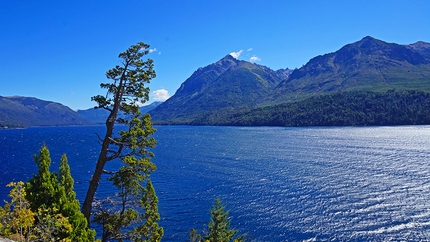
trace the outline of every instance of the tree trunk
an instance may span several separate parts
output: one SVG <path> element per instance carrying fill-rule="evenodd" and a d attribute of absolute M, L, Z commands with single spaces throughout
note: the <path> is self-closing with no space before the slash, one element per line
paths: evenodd
<path fill-rule="evenodd" d="M 88 227 L 90 227 L 92 207 L 92 203 L 102 175 L 105 165 L 108 160 L 107 156 L 113 133 L 114 125 L 116 121 L 117 116 L 124 90 L 123 82 L 125 82 L 122 77 L 120 82 L 118 90 L 114 102 L 114 106 L 106 122 L 106 128 L 107 126 L 106 134 L 103 141 L 102 146 L 96 166 L 93 176 L 91 177 L 89 186 L 82 208 L 82 212 L 87 220 L 88 224 Z M 122 76 L 124 77 L 124 72 Z"/>
<path fill-rule="evenodd" d="M 82 212 L 87 220 L 88 222 L 88 226 L 90 226 L 90 219 L 92 208 L 92 204 L 94 197 L 95 193 L 100 182 L 104 167 L 107 161 L 107 153 L 109 146 L 110 142 L 110 138 L 113 133 L 114 121 L 107 123 L 107 130 L 102 146 L 96 166 L 93 176 L 91 177 L 89 186 L 82 208 Z"/>

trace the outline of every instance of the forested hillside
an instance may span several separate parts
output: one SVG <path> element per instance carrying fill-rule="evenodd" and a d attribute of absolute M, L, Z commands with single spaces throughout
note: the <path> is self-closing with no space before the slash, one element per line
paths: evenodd
<path fill-rule="evenodd" d="M 409 125 L 430 124 L 430 94 L 425 92 L 401 90 L 403 91 L 388 91 L 383 93 L 366 91 L 346 92 L 317 96 L 301 101 L 266 107 L 253 109 L 243 108 L 238 110 L 230 109 L 203 115 L 189 124 L 200 125 L 231 125 L 254 126 L 349 126 L 359 125 L 361 126 L 372 125 Z"/>

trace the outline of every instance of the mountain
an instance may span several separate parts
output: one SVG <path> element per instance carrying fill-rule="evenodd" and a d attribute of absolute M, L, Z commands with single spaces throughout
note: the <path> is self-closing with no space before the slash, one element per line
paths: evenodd
<path fill-rule="evenodd" d="M 109 115 L 109 111 L 104 109 L 103 109 L 89 108 L 91 109 L 83 110 L 78 110 L 77 113 L 87 120 L 91 121 L 92 123 L 99 124 L 103 124 L 107 121 L 106 120 Z M 143 105 L 140 109 L 141 113 L 147 113 L 162 103 L 163 102 L 157 101 L 156 101 L 148 105 L 144 106 Z"/>
<path fill-rule="evenodd" d="M 321 95 L 347 91 L 352 92 L 361 91 L 384 92 L 391 90 L 413 90 L 430 92 L 430 44 L 422 41 L 407 45 L 388 43 L 368 36 L 356 42 L 346 45 L 334 52 L 314 57 L 302 67 L 292 71 L 287 69 L 274 71 L 269 68 L 244 61 L 239 61 L 228 55 L 215 63 L 199 69 L 190 76 L 170 99 L 150 112 L 155 122 L 165 124 L 206 124 L 202 120 L 226 118 L 228 113 L 234 113 L 238 115 L 245 110 L 294 102 Z"/>
<path fill-rule="evenodd" d="M 412 50 L 417 52 L 427 59 L 428 61 L 430 58 L 430 43 L 428 43 L 421 41 L 419 41 L 413 44 L 408 45 L 405 47 L 412 49 Z"/>
<path fill-rule="evenodd" d="M 22 97 L 18 96 L 8 97 L 4 97 L 0 96 L 0 127 L 16 127 L 39 126 L 64 125 L 77 125 L 90 124 L 90 122 L 86 120 L 77 113 L 66 106 L 58 103 L 42 100 L 31 97 Z"/>
<path fill-rule="evenodd" d="M 368 36 L 356 42 L 345 46 L 335 52 L 315 57 L 302 67 L 293 71 L 289 77 L 278 85 L 272 96 L 268 97 L 268 101 L 279 103 L 303 99 L 315 95 L 331 93 L 341 91 L 384 91 L 394 89 L 406 89 L 426 91 L 430 92 L 430 44 L 423 42 L 419 42 L 409 45 L 401 45 L 393 43 L 388 43 Z"/>
<path fill-rule="evenodd" d="M 97 124 L 101 124 L 105 123 L 107 118 L 109 115 L 109 111 L 104 109 L 103 109 L 89 108 L 91 109 L 82 110 L 78 110 L 77 113 L 84 118 L 92 123 Z"/>
<path fill-rule="evenodd" d="M 290 70 L 286 69 L 274 71 L 267 67 L 236 59 L 229 54 L 217 62 L 197 70 L 183 83 L 173 96 L 153 110 L 150 113 L 154 121 L 169 120 L 175 120 L 175 122 L 188 122 L 196 116 L 206 112 L 214 111 L 225 108 L 233 108 L 243 106 L 254 106 L 260 103 L 265 97 L 271 93 L 274 89 L 283 79 L 289 75 Z"/>
<path fill-rule="evenodd" d="M 104 123 L 109 113 L 105 110 L 92 108 L 87 110 L 79 110 L 76 112 L 72 110 L 68 107 L 56 102 L 46 101 L 31 97 L 22 97 L 18 96 L 8 97 L 4 97 L 0 96 L 0 128 L 10 128 L 34 126 L 47 126 L 70 125 L 84 125 Z M 146 113 L 158 106 L 161 102 L 154 102 L 146 106 L 142 106 L 140 109 L 142 113 Z"/>

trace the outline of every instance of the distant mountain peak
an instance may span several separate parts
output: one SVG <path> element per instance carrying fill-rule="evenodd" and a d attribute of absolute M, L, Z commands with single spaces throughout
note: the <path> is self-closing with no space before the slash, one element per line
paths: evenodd
<path fill-rule="evenodd" d="M 228 54 L 223 58 L 221 59 L 232 59 L 237 60 L 237 58 L 232 55 L 234 54 L 231 53 L 229 54 Z"/>
<path fill-rule="evenodd" d="M 406 46 L 406 47 L 411 49 L 414 51 L 419 52 L 419 53 L 430 61 L 430 43 L 425 42 L 421 41 L 419 41 L 417 42 Z"/>
<path fill-rule="evenodd" d="M 376 39 L 371 36 L 366 36 L 364 37 L 363 37 L 361 41 L 366 40 L 374 40 Z"/>
<path fill-rule="evenodd" d="M 352 44 L 354 45 L 358 45 L 360 48 L 364 48 L 375 47 L 383 44 L 387 44 L 386 43 L 382 41 L 377 39 L 370 36 L 367 36 L 363 38 L 359 41 Z"/>
<path fill-rule="evenodd" d="M 377 41 L 381 41 L 371 36 L 366 36 L 364 37 L 360 40 L 354 43 L 361 43 L 359 44 L 365 43 Z"/>
<path fill-rule="evenodd" d="M 422 41 L 418 41 L 418 42 L 411 44 L 408 46 L 412 46 L 421 47 L 430 48 L 430 43 L 429 43 Z"/>
<path fill-rule="evenodd" d="M 233 66 L 237 65 L 240 61 L 236 59 L 230 55 L 226 55 L 225 57 L 212 64 L 206 66 L 198 68 L 186 81 L 181 84 L 180 88 L 176 91 L 175 95 L 180 95 L 192 93 L 198 93 L 205 89 L 207 85 L 213 81 L 213 80 L 229 69 Z"/>
<path fill-rule="evenodd" d="M 227 55 L 215 63 L 213 64 L 226 66 L 229 65 L 235 65 L 239 62 L 240 62 L 239 60 L 234 57 L 230 54 Z"/>

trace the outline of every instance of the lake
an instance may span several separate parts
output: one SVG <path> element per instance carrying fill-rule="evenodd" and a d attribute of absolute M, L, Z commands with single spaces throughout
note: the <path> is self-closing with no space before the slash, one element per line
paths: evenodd
<path fill-rule="evenodd" d="M 160 223 L 165 229 L 164 241 L 186 241 L 190 228 L 205 232 L 210 217 L 209 213 L 215 198 L 220 198 L 230 212 L 233 227 L 248 235 L 252 241 L 406 241 L 428 240 L 430 236 L 430 126 L 362 127 L 319 127 L 295 128 L 273 127 L 224 127 L 158 126 L 155 137 L 158 142 L 153 161 L 159 169 L 151 176 L 159 199 Z M 8 182 L 20 180 L 27 181 L 38 170 L 32 158 L 44 142 L 48 146 L 53 162 L 51 170 L 57 169 L 62 154 L 67 153 L 79 200 L 83 200 L 87 187 L 87 183 L 93 171 L 99 150 L 96 133 L 103 134 L 103 126 L 85 126 L 81 127 L 37 127 L 25 129 L 0 130 L 0 200 L 5 199 L 8 192 L 5 186 Z M 99 194 L 108 191 L 110 187 L 102 186 Z"/>

